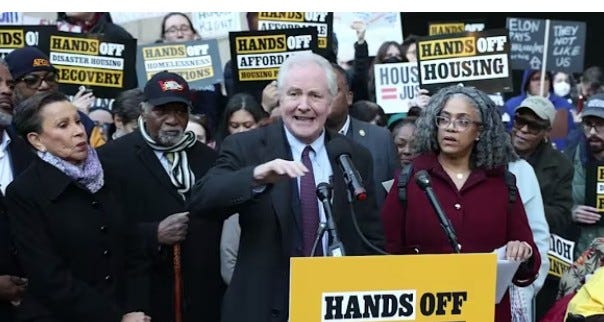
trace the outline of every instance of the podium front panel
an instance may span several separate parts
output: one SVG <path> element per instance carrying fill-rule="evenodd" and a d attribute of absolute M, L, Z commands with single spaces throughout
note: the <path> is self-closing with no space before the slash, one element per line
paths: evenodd
<path fill-rule="evenodd" d="M 494 321 L 496 274 L 496 254 L 444 254 L 440 255 L 364 256 L 296 258 L 291 258 L 290 301 L 290 322 L 371 321 L 429 321 L 433 322 L 454 321 L 479 322 Z"/>

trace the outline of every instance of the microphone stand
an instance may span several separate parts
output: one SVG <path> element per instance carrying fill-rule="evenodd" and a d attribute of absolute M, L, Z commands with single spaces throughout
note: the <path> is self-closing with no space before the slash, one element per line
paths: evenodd
<path fill-rule="evenodd" d="M 429 174 L 424 170 L 420 170 L 416 175 L 416 183 L 424 190 L 431 205 L 438 217 L 441 227 L 444 231 L 448 238 L 449 242 L 455 253 L 460 253 L 460 246 L 457 240 L 456 233 L 449 219 L 444 212 L 431 186 L 431 180 Z"/>
<path fill-rule="evenodd" d="M 319 225 L 319 227 L 317 231 L 316 237 L 313 244 L 310 255 L 308 256 L 313 257 L 316 255 L 316 250 L 326 230 L 327 225 L 326 224 L 325 222 L 320 222 Z"/>
<path fill-rule="evenodd" d="M 460 246 L 457 240 L 456 234 L 448 217 L 444 213 L 431 187 L 425 187 L 425 192 L 435 212 L 437 213 L 441 226 L 448 238 L 449 242 L 455 253 L 460 253 Z"/>
<path fill-rule="evenodd" d="M 343 243 L 339 239 L 333 218 L 331 201 L 331 192 L 333 188 L 330 184 L 326 183 L 320 183 L 317 187 L 317 195 L 322 204 L 324 211 L 326 219 L 326 225 L 330 235 L 330 240 L 327 252 L 328 256 L 337 257 L 345 256 L 345 251 Z"/>

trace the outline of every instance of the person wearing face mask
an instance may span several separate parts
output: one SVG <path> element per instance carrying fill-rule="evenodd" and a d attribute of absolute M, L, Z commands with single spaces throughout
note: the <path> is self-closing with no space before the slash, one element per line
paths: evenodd
<path fill-rule="evenodd" d="M 572 75 L 562 72 L 555 72 L 553 80 L 553 89 L 555 94 L 561 97 L 565 98 L 570 99 L 571 89 L 571 83 Z"/>

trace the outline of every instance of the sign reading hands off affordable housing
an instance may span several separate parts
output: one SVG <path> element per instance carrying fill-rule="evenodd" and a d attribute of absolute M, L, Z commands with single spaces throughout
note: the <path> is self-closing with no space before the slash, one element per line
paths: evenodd
<path fill-rule="evenodd" d="M 289 321 L 294 322 L 319 321 L 323 322 L 396 321 L 455 321 L 478 322 L 493 321 L 495 308 L 496 262 L 496 254 L 456 254 L 397 256 L 359 256 L 291 258 Z"/>
<path fill-rule="evenodd" d="M 447 34 L 420 38 L 417 43 L 417 52 L 420 76 L 420 87 L 427 89 L 432 93 L 436 92 L 440 88 L 456 84 L 462 84 L 466 86 L 473 86 L 487 93 L 504 92 L 512 92 L 511 70 L 508 57 L 509 45 L 507 31 L 503 29 L 472 33 Z"/>
<path fill-rule="evenodd" d="M 201 88 L 218 83 L 222 80 L 222 70 L 218 47 L 217 39 L 201 40 L 178 43 L 171 43 L 151 44 L 139 46 L 137 52 L 137 72 L 139 84 L 145 84 L 154 74 L 166 70 L 180 75 L 189 83 L 190 88 Z"/>
<path fill-rule="evenodd" d="M 288 56 L 303 52 L 315 52 L 318 50 L 317 43 L 317 32 L 315 28 L 301 28 L 297 29 L 272 30 L 258 31 L 234 32 L 229 33 L 232 65 L 235 84 L 237 91 L 247 91 L 257 89 L 262 90 L 266 84 L 277 78 L 278 72 L 281 65 Z"/>

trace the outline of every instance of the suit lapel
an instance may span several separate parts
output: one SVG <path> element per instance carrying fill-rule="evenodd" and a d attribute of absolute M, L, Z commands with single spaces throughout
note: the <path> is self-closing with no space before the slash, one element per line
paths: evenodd
<path fill-rule="evenodd" d="M 294 198 L 294 194 L 297 194 L 297 179 L 291 179 L 289 180 L 282 180 L 278 182 L 272 187 L 271 192 L 272 203 L 281 229 L 284 245 L 285 257 L 290 255 L 292 235 L 291 233 L 292 227 L 297 230 L 300 226 L 299 203 L 298 198 Z M 267 162 L 278 158 L 286 160 L 293 160 L 290 147 L 284 134 L 283 122 L 280 121 L 275 124 L 268 126 L 266 130 L 266 135 L 263 143 L 264 149 L 261 163 Z"/>
<path fill-rule="evenodd" d="M 367 140 L 367 131 L 363 123 L 362 123 L 355 119 L 351 117 L 350 118 L 350 123 L 349 132 L 347 132 L 351 135 L 346 135 L 355 142 L 359 143 L 363 141 Z M 360 135 L 361 130 L 364 134 L 365 135 Z"/>
<path fill-rule="evenodd" d="M 139 132 L 137 132 L 136 153 L 139 160 L 159 182 L 166 190 L 178 200 L 183 201 L 182 197 L 177 192 L 164 168 L 161 164 L 155 153 L 146 143 Z"/>

